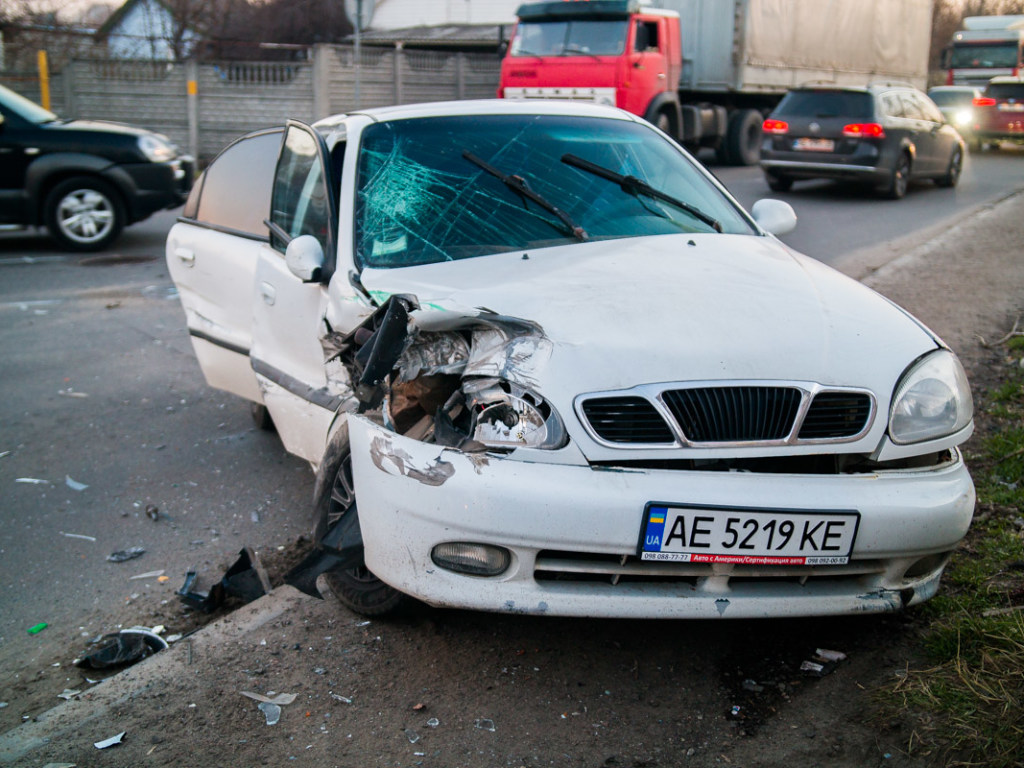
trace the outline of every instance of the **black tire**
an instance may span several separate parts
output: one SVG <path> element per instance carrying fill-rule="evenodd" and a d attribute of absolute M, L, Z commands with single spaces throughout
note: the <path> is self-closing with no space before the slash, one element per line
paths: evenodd
<path fill-rule="evenodd" d="M 357 514 L 351 467 L 351 456 L 347 428 L 343 427 L 332 438 L 317 473 L 314 495 L 314 541 L 319 542 L 327 532 L 347 514 Z M 328 570 L 318 582 L 318 586 L 322 585 L 346 608 L 361 615 L 375 617 L 399 613 L 411 605 L 413 600 L 380 580 L 361 562 L 357 564 Z"/>
<path fill-rule="evenodd" d="M 43 217 L 49 233 L 64 250 L 79 252 L 91 252 L 105 249 L 119 236 L 126 223 L 125 207 L 118 192 L 107 182 L 93 177 L 81 176 L 67 179 L 54 186 L 44 201 Z"/>
<path fill-rule="evenodd" d="M 948 188 L 952 188 L 956 186 L 961 176 L 963 163 L 963 150 L 958 146 L 955 147 L 947 168 L 946 174 L 936 179 L 936 184 L 941 187 Z"/>
<path fill-rule="evenodd" d="M 769 189 L 775 192 L 784 192 L 788 191 L 793 187 L 794 179 L 785 176 L 781 176 L 769 173 L 765 173 L 765 179 Z"/>
<path fill-rule="evenodd" d="M 257 429 L 265 431 L 275 431 L 275 426 L 266 406 L 255 402 L 250 402 L 250 412 L 253 422 Z"/>
<path fill-rule="evenodd" d="M 671 112 L 669 108 L 663 108 L 655 117 L 654 125 L 674 140 L 682 142 L 682 133 L 677 124 L 676 116 Z"/>
<path fill-rule="evenodd" d="M 731 165 L 756 165 L 760 158 L 760 146 L 762 138 L 762 116 L 757 110 L 736 110 L 729 117 L 725 142 L 727 149 L 726 154 Z"/>
<path fill-rule="evenodd" d="M 884 188 L 884 196 L 895 201 L 905 196 L 909 183 L 912 166 L 910 156 L 904 152 L 900 154 L 892 171 L 888 185 Z"/>

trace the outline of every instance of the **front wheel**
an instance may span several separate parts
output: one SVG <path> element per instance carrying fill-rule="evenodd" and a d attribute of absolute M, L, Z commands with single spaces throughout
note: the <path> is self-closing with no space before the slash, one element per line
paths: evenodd
<path fill-rule="evenodd" d="M 319 543 L 333 528 L 351 520 L 348 516 L 358 516 L 352 472 L 351 457 L 347 428 L 342 428 L 332 438 L 317 474 L 314 496 L 315 540 Z M 376 617 L 400 612 L 411 604 L 411 598 L 389 586 L 374 575 L 361 560 L 356 563 L 338 567 L 326 572 L 318 583 L 331 593 L 342 605 L 358 614 Z"/>
<path fill-rule="evenodd" d="M 111 185 L 99 179 L 87 177 L 73 177 L 59 183 L 49 192 L 44 203 L 44 220 L 51 235 L 65 251 L 90 252 L 104 249 L 118 237 L 126 223 L 125 208 L 118 193 Z"/>

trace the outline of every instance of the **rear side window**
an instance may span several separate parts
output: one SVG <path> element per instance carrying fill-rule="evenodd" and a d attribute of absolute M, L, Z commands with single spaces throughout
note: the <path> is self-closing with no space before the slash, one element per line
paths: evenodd
<path fill-rule="evenodd" d="M 816 90 L 795 90 L 788 93 L 779 104 L 774 114 L 780 117 L 807 117 L 819 118 L 838 117 L 867 120 L 873 118 L 872 97 L 868 92 Z"/>
<path fill-rule="evenodd" d="M 264 221 L 270 214 L 270 199 L 275 167 L 281 143 L 281 130 L 273 130 L 242 138 L 225 149 L 211 164 L 204 173 L 195 219 L 199 222 L 216 228 L 265 239 L 268 234 Z"/>
<path fill-rule="evenodd" d="M 1024 101 L 1024 84 L 1002 83 L 996 83 L 988 85 L 985 91 L 985 95 L 992 98 L 1001 99 L 1014 99 L 1018 101 Z"/>

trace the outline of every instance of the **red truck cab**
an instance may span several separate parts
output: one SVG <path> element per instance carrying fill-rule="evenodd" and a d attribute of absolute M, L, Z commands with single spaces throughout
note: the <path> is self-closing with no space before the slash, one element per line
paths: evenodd
<path fill-rule="evenodd" d="M 498 96 L 502 98 L 541 98 L 565 100 L 581 100 L 616 106 L 643 117 L 674 135 L 679 131 L 675 123 L 677 110 L 665 107 L 676 102 L 681 68 L 680 31 L 678 13 L 641 6 L 638 0 L 577 0 L 566 2 L 552 1 L 523 5 L 517 10 L 518 23 L 502 65 Z"/>

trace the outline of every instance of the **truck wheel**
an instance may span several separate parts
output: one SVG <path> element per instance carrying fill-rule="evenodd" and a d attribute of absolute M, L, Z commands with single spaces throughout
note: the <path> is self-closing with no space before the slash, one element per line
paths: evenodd
<path fill-rule="evenodd" d="M 126 223 L 125 209 L 119 195 L 111 185 L 100 179 L 83 176 L 70 178 L 58 183 L 45 198 L 43 214 L 48 231 L 61 247 L 68 251 L 88 252 L 101 250 L 109 245 L 118 237 Z"/>
<path fill-rule="evenodd" d="M 732 165 L 755 165 L 759 160 L 763 117 L 757 110 L 736 110 L 729 118 L 726 139 L 727 154 Z"/>
<path fill-rule="evenodd" d="M 314 516 L 317 521 L 316 533 L 325 533 L 347 514 L 357 514 L 351 467 L 351 456 L 347 428 L 342 428 L 333 436 L 317 473 L 314 496 Z M 320 581 L 341 604 L 358 614 L 376 617 L 400 612 L 411 604 L 411 599 L 380 580 L 361 562 L 354 565 L 336 568 L 326 572 Z"/>
<path fill-rule="evenodd" d="M 675 140 L 681 140 L 680 132 L 677 129 L 676 122 L 672 115 L 664 109 L 658 112 L 654 123 L 657 128 Z"/>

